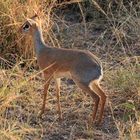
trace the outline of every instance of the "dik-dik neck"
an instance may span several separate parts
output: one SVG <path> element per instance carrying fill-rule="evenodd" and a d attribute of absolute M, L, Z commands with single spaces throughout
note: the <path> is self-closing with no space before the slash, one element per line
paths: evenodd
<path fill-rule="evenodd" d="M 43 37 L 41 28 L 36 28 L 36 29 L 33 34 L 33 38 L 34 42 L 36 55 L 38 55 L 41 51 L 43 49 L 47 47 L 45 44 Z"/>

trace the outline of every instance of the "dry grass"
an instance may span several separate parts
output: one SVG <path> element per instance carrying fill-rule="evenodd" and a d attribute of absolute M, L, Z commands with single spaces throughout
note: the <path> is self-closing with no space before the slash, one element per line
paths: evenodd
<path fill-rule="evenodd" d="M 139 22 L 140 14 L 140 4 L 137 0 L 133 1 L 129 4 L 122 1 L 114 3 L 112 2 L 100 2 L 92 0 L 88 0 L 83 3 L 79 1 L 74 1 L 59 3 L 55 0 L 51 1 L 29 0 L 0 0 L 0 57 L 1 61 L 0 80 L 0 140 L 31 140 L 43 140 L 84 139 L 107 140 L 121 139 L 122 140 L 136 140 L 140 139 L 140 76 L 140 67 L 139 36 L 140 26 Z M 96 126 L 90 122 L 90 115 L 92 111 L 92 100 L 89 95 L 85 94 L 70 81 L 66 79 L 62 80 L 61 102 L 63 111 L 63 120 L 61 123 L 58 119 L 56 103 L 55 90 L 54 82 L 52 81 L 49 91 L 48 104 L 47 102 L 48 108 L 42 118 L 37 117 L 42 103 L 42 95 L 44 82 L 40 76 L 39 72 L 36 67 L 32 42 L 30 38 L 25 38 L 19 34 L 18 30 L 20 25 L 27 17 L 31 17 L 35 12 L 39 13 L 42 20 L 45 40 L 54 47 L 59 47 L 85 49 L 89 50 L 101 58 L 105 72 L 105 75 L 102 84 L 108 96 L 108 101 L 106 105 L 103 124 L 100 126 Z M 69 9 L 72 3 L 76 3 L 75 9 Z M 12 68 L 6 70 L 2 69 L 6 64 Z"/>
<path fill-rule="evenodd" d="M 57 106 L 55 94 L 55 88 L 53 81 L 50 87 L 47 108 L 48 108 L 42 118 L 38 117 L 42 102 L 43 84 L 44 82 L 40 76 L 37 71 L 27 72 L 23 72 L 23 71 L 18 64 L 10 70 L 1 70 L 0 107 L 0 127 L 1 139 L 45 139 L 109 139 L 107 140 L 116 139 L 134 139 L 139 138 L 140 131 L 139 104 L 139 86 L 140 80 L 137 72 L 140 67 L 136 64 L 131 71 L 128 72 L 128 69 L 119 67 L 119 69 L 106 71 L 106 73 L 103 84 L 105 86 L 110 90 L 105 89 L 109 97 L 108 102 L 106 106 L 103 124 L 100 126 L 96 126 L 92 124 L 90 115 L 92 111 L 92 100 L 89 95 L 83 94 L 81 90 L 79 89 L 73 84 L 65 79 L 62 80 L 61 97 L 61 103 L 63 111 L 63 117 L 64 117 L 62 122 L 59 121 L 57 111 Z M 34 79 L 30 80 L 34 75 L 35 77 Z M 114 78 L 114 74 L 116 75 Z"/>

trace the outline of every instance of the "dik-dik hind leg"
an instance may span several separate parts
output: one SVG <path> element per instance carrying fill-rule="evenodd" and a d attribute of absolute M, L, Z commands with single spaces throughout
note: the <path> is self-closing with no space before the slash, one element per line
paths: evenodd
<path fill-rule="evenodd" d="M 58 78 L 56 80 L 56 90 L 57 104 L 59 117 L 60 121 L 62 119 L 62 115 L 60 101 L 60 88 L 61 80 L 62 79 Z"/>
<path fill-rule="evenodd" d="M 74 80 L 79 87 L 85 92 L 91 95 L 91 96 L 95 102 L 95 108 L 94 106 L 93 111 L 92 118 L 94 122 L 96 117 L 96 116 L 99 104 L 100 99 L 98 95 L 93 91 L 92 91 L 87 83 L 85 83 Z"/>
<path fill-rule="evenodd" d="M 101 104 L 101 109 L 99 113 L 99 117 L 98 122 L 101 123 L 103 115 L 105 103 L 106 101 L 106 97 L 107 97 L 103 90 L 101 88 L 98 82 L 97 81 L 93 81 L 90 85 L 91 89 L 95 92 L 96 92 L 96 95 L 97 93 L 100 97 L 101 102 L 100 100 Z"/>

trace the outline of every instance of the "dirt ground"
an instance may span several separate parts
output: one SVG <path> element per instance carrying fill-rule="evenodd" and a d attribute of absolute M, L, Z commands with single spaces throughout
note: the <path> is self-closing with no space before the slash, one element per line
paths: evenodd
<path fill-rule="evenodd" d="M 138 100 L 134 93 L 128 90 L 128 95 L 122 93 L 113 87 L 107 82 L 111 75 L 113 77 L 113 73 L 121 67 L 127 67 L 130 63 L 135 61 L 135 59 L 131 61 L 131 57 L 140 55 L 140 49 L 139 40 L 135 43 L 128 45 L 125 44 L 121 45 L 116 41 L 115 35 L 113 35 L 109 27 L 107 22 L 102 19 L 95 20 L 90 21 L 85 24 L 84 22 L 79 22 L 79 17 L 78 12 L 74 14 L 67 10 L 68 13 L 59 13 L 59 21 L 57 18 L 57 22 L 53 29 L 56 37 L 55 43 L 59 46 L 63 48 L 71 48 L 84 50 L 88 50 L 92 52 L 99 57 L 102 62 L 104 70 L 104 77 L 101 84 L 108 97 L 105 109 L 103 121 L 101 125 L 97 125 L 92 123 L 91 119 L 92 109 L 94 107 L 94 103 L 92 99 L 88 94 L 84 93 L 76 86 L 72 80 L 64 78 L 62 79 L 61 90 L 61 101 L 63 120 L 60 121 L 58 118 L 57 109 L 57 104 L 55 94 L 55 85 L 53 80 L 50 86 L 46 110 L 44 114 L 41 119 L 37 114 L 40 110 L 42 104 L 42 100 L 43 86 L 44 80 L 39 76 L 28 82 L 28 87 L 23 87 L 17 91 L 22 95 L 23 100 L 17 100 L 16 102 L 19 106 L 15 109 L 8 107 L 5 112 L 5 119 L 14 119 L 21 123 L 26 123 L 33 129 L 38 130 L 30 134 L 28 132 L 25 139 L 30 140 L 116 140 L 120 139 L 121 129 L 117 128 L 120 126 L 122 121 L 118 119 L 123 118 L 125 113 L 125 109 L 114 108 L 125 101 L 126 101 L 132 98 L 128 96 L 133 95 L 134 99 Z M 14 73 L 12 77 L 15 81 L 18 82 L 19 78 L 26 78 Z M 46 38 L 46 42 L 50 43 L 45 36 L 46 29 L 44 32 L 44 37 Z M 4 76 L 0 79 L 7 79 Z M 130 57 L 128 62 L 127 60 L 128 57 Z M 13 88 L 14 86 L 9 82 Z M 16 83 L 18 87 L 19 83 Z M 13 118 L 14 115 L 17 118 Z M 125 125 L 131 125 L 130 123 Z M 57 44 L 57 39 L 59 43 Z M 0 87 L 2 87 L 1 83 Z"/>

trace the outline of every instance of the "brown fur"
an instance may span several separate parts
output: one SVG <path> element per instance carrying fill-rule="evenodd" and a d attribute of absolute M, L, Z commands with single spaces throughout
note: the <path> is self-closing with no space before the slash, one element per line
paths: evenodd
<path fill-rule="evenodd" d="M 49 84 L 52 78 L 56 79 L 57 88 L 56 97 L 57 95 L 58 107 L 58 111 L 60 119 L 62 119 L 62 116 L 60 102 L 60 78 L 67 75 L 72 78 L 79 87 L 84 91 L 90 94 L 91 96 L 95 101 L 95 107 L 93 111 L 93 122 L 95 119 L 98 108 L 99 102 L 101 102 L 101 110 L 99 114 L 99 122 L 101 122 L 104 110 L 104 108 L 106 100 L 106 96 L 105 94 L 99 85 L 99 83 L 103 75 L 101 63 L 97 57 L 90 52 L 88 51 L 76 50 L 72 49 L 54 48 L 50 47 L 46 44 L 44 42 L 41 30 L 41 27 L 32 19 L 28 19 L 21 27 L 21 31 L 32 35 L 34 41 L 36 52 L 37 60 L 40 67 L 43 71 L 46 82 L 47 81 L 44 87 L 44 94 L 43 103 L 41 111 L 41 115 L 42 114 L 44 113 L 47 95 L 47 91 L 49 86 Z M 52 65 L 51 67 L 48 66 Z M 48 69 L 45 68 L 49 67 Z"/>

